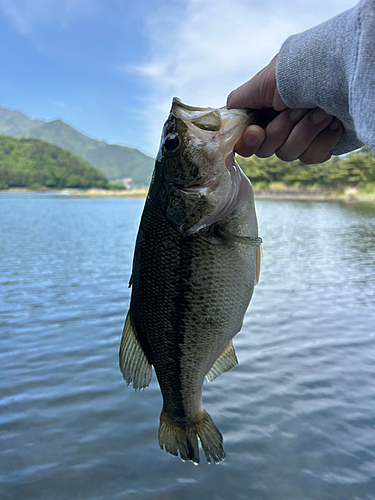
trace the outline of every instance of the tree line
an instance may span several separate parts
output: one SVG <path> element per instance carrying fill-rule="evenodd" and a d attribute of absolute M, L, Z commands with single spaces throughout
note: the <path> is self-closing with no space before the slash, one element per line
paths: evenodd
<path fill-rule="evenodd" d="M 298 160 L 291 162 L 284 162 L 280 160 L 275 156 L 263 159 L 253 156 L 249 158 L 237 157 L 237 160 L 244 172 L 251 180 L 253 184 L 258 185 L 265 188 L 272 183 L 279 182 L 289 185 L 322 185 L 333 186 L 344 185 L 355 186 L 372 183 L 375 183 L 375 153 L 367 147 L 360 150 L 340 157 L 334 157 L 322 164 L 310 165 L 305 165 Z"/>

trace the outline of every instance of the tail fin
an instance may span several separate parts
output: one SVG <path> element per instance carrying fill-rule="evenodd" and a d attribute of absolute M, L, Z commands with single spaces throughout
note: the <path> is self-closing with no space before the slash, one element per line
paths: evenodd
<path fill-rule="evenodd" d="M 225 457 L 225 453 L 223 447 L 223 439 L 221 434 L 213 422 L 209 414 L 203 410 L 202 421 L 189 427 L 187 426 L 183 427 L 170 423 L 163 409 L 160 417 L 159 438 L 159 445 L 169 453 L 175 456 L 179 455 L 183 461 L 191 460 L 196 466 L 199 462 L 199 454 L 197 434 L 199 437 L 208 463 L 212 460 L 216 463 L 221 462 Z"/>
<path fill-rule="evenodd" d="M 215 463 L 219 463 L 224 459 L 226 455 L 223 446 L 223 439 L 222 435 L 212 420 L 210 416 L 207 412 L 203 410 L 203 418 L 201 423 L 197 427 L 197 432 L 201 442 L 207 461 L 207 462 L 211 462 L 211 458 Z"/>

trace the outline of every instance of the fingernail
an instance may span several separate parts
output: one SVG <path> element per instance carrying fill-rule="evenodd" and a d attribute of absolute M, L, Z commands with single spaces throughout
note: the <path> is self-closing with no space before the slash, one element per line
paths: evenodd
<path fill-rule="evenodd" d="M 318 125 L 319 124 L 323 122 L 329 115 L 327 112 L 320 108 L 317 108 L 312 112 L 310 117 L 313 123 Z"/>
<path fill-rule="evenodd" d="M 260 139 L 258 135 L 250 132 L 250 133 L 247 134 L 245 138 L 245 141 L 248 146 L 253 147 L 257 145 L 260 141 Z"/>
<path fill-rule="evenodd" d="M 329 130 L 330 129 L 333 131 L 337 130 L 341 125 L 341 121 L 337 118 L 335 117 L 329 126 Z"/>
<path fill-rule="evenodd" d="M 295 123 L 296 123 L 301 120 L 306 113 L 308 111 L 305 109 L 293 109 L 289 112 L 289 116 L 292 122 Z"/>

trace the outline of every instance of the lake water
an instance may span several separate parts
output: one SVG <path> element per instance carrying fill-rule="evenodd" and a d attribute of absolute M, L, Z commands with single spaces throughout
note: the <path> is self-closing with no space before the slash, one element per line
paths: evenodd
<path fill-rule="evenodd" d="M 155 375 L 149 388 L 137 394 L 125 385 L 118 368 L 118 347 L 130 296 L 128 284 L 135 236 L 143 204 L 141 199 L 84 199 L 65 196 L 1 194 L 0 201 L 0 499 L 82 500 L 87 499 L 175 500 L 179 499 L 248 500 L 375 500 L 375 203 L 356 203 L 291 201 L 257 201 L 257 209 L 264 254 L 261 278 L 245 318 L 243 330 L 233 340 L 240 365 L 204 387 L 203 404 L 223 434 L 227 459 L 219 465 L 207 465 L 201 452 L 202 463 L 197 467 L 159 450 L 157 438 L 161 398 Z"/>

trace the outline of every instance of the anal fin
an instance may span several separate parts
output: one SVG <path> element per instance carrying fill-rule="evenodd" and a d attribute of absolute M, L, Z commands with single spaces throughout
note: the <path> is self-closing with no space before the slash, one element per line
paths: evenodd
<path fill-rule="evenodd" d="M 228 371 L 237 365 L 238 361 L 235 353 L 232 341 L 230 341 L 225 348 L 212 367 L 206 375 L 206 379 L 210 382 L 222 373 Z"/>
<path fill-rule="evenodd" d="M 146 388 L 150 383 L 152 376 L 152 366 L 149 362 L 136 336 L 130 310 L 126 318 L 121 341 L 119 355 L 119 361 L 120 369 L 126 382 L 128 385 L 133 384 L 134 391 Z"/>

